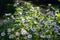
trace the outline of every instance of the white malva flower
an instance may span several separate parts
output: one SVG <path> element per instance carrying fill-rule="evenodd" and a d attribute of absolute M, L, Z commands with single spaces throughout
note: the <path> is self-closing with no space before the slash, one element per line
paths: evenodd
<path fill-rule="evenodd" d="M 34 27 L 30 29 L 34 32 L 36 31 L 36 28 Z"/>
<path fill-rule="evenodd" d="M 46 36 L 42 35 L 39 36 L 42 38 L 46 38 Z"/>
<path fill-rule="evenodd" d="M 12 30 L 13 29 L 9 28 L 8 27 L 7 32 L 11 32 Z"/>
<path fill-rule="evenodd" d="M 30 34 L 29 33 L 28 38 L 32 38 L 32 35 Z"/>
<path fill-rule="evenodd" d="M 12 14 L 10 13 L 6 13 L 5 16 L 10 16 Z"/>
<path fill-rule="evenodd" d="M 10 39 L 13 39 L 14 37 L 13 33 L 12 35 L 11 33 L 9 36 Z"/>
<path fill-rule="evenodd" d="M 49 11 L 48 14 L 50 15 L 54 15 L 54 12 L 53 11 Z"/>
<path fill-rule="evenodd" d="M 46 30 L 46 32 L 49 32 L 49 30 Z"/>
<path fill-rule="evenodd" d="M 22 14 L 22 12 L 17 12 L 20 14 Z"/>
<path fill-rule="evenodd" d="M 16 7 L 18 5 L 16 3 L 12 6 Z"/>
<path fill-rule="evenodd" d="M 57 26 L 58 29 L 60 29 L 60 26 Z"/>
<path fill-rule="evenodd" d="M 12 6 L 16 7 L 19 3 L 16 3 Z"/>
<path fill-rule="evenodd" d="M 39 7 L 35 7 L 38 9 L 39 9 Z"/>
<path fill-rule="evenodd" d="M 53 28 L 54 32 L 58 33 L 58 29 L 57 28 Z"/>
<path fill-rule="evenodd" d="M 6 35 L 4 31 L 3 33 L 2 31 L 1 36 L 5 36 Z"/>
<path fill-rule="evenodd" d="M 12 15 L 11 18 L 14 19 L 16 18 Z"/>
<path fill-rule="evenodd" d="M 10 30 L 14 31 L 16 29 L 13 28 Z"/>
<path fill-rule="evenodd" d="M 18 32 L 17 31 L 15 35 L 17 36 L 20 36 L 20 33 Z"/>
<path fill-rule="evenodd" d="M 45 10 L 48 12 L 50 9 Z"/>
<path fill-rule="evenodd" d="M 34 24 L 38 24 L 38 22 L 34 21 Z"/>
<path fill-rule="evenodd" d="M 56 22 L 52 22 L 52 24 L 50 25 L 55 26 L 56 24 Z"/>
<path fill-rule="evenodd" d="M 51 6 L 51 4 L 48 4 L 48 6 Z"/>
<path fill-rule="evenodd" d="M 23 8 L 23 7 L 24 6 L 20 7 Z"/>
<path fill-rule="evenodd" d="M 28 34 L 26 30 L 25 29 L 21 29 L 21 34 L 24 35 Z"/>
<path fill-rule="evenodd" d="M 25 19 L 24 18 L 20 21 L 23 23 L 25 23 Z"/>

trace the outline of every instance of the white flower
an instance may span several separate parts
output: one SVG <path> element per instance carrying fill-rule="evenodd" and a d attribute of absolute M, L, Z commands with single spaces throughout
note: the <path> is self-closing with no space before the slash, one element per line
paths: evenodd
<path fill-rule="evenodd" d="M 34 23 L 34 24 L 38 24 L 35 20 Z"/>
<path fill-rule="evenodd" d="M 25 19 L 24 18 L 20 21 L 23 23 L 25 23 Z"/>
<path fill-rule="evenodd" d="M 14 36 L 15 35 L 11 34 L 9 36 L 10 39 L 14 38 Z"/>
<path fill-rule="evenodd" d="M 34 27 L 30 29 L 34 32 L 36 31 L 36 28 Z"/>
<path fill-rule="evenodd" d="M 17 1 L 17 6 L 19 4 Z"/>
<path fill-rule="evenodd" d="M 45 10 L 48 12 L 50 9 Z"/>
<path fill-rule="evenodd" d="M 14 31 L 14 28 L 10 29 L 13 31 Z"/>
<path fill-rule="evenodd" d="M 51 6 L 51 4 L 48 4 L 48 6 Z"/>
<path fill-rule="evenodd" d="M 52 24 L 50 25 L 55 26 L 56 24 L 56 22 L 52 22 Z"/>
<path fill-rule="evenodd" d="M 38 9 L 39 9 L 39 7 L 35 7 Z"/>
<path fill-rule="evenodd" d="M 60 26 L 57 26 L 58 29 L 60 29 Z"/>
<path fill-rule="evenodd" d="M 28 38 L 32 38 L 32 35 L 30 34 L 29 33 Z"/>
<path fill-rule="evenodd" d="M 42 38 L 46 38 L 46 36 L 42 35 L 39 36 Z"/>
<path fill-rule="evenodd" d="M 5 16 L 10 16 L 12 14 L 10 13 L 6 13 Z"/>
<path fill-rule="evenodd" d="M 5 36 L 6 35 L 4 31 L 3 33 L 2 31 L 1 36 Z"/>
<path fill-rule="evenodd" d="M 22 14 L 22 12 L 17 12 L 20 14 Z"/>
<path fill-rule="evenodd" d="M 53 28 L 54 32 L 58 33 L 58 29 L 57 28 Z"/>
<path fill-rule="evenodd" d="M 21 34 L 24 35 L 28 34 L 26 30 L 25 29 L 21 29 Z"/>
<path fill-rule="evenodd" d="M 16 18 L 12 15 L 11 18 L 14 19 Z"/>
<path fill-rule="evenodd" d="M 12 6 L 16 7 L 19 3 L 16 3 Z"/>
<path fill-rule="evenodd" d="M 10 27 L 9 29 L 8 27 L 7 32 L 11 32 L 12 31 Z"/>
<path fill-rule="evenodd" d="M 16 36 L 20 36 L 20 33 L 18 32 L 16 32 Z"/>
<path fill-rule="evenodd" d="M 49 30 L 46 30 L 46 32 L 49 32 Z"/>
<path fill-rule="evenodd" d="M 22 6 L 21 8 L 23 8 Z"/>
<path fill-rule="evenodd" d="M 53 11 L 49 11 L 48 14 L 50 15 L 54 15 L 54 12 Z"/>

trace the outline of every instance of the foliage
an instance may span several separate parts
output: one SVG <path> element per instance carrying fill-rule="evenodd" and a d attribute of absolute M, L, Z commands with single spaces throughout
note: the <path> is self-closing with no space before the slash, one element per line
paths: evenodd
<path fill-rule="evenodd" d="M 16 8 L 16 10 L 14 14 L 13 15 L 7 14 L 5 15 L 7 16 L 5 21 L 4 19 L 4 23 L 0 26 L 0 32 L 1 36 L 0 34 L 0 40 L 56 40 L 60 39 L 60 33 L 59 29 L 60 31 L 60 26 L 58 22 L 57 23 L 58 19 L 57 21 L 58 14 L 54 13 L 56 12 L 53 13 L 53 11 L 45 12 L 47 13 L 42 13 L 40 12 L 41 8 L 39 7 L 35 7 L 31 4 L 26 2 L 20 6 L 18 5 Z M 56 14 L 56 15 L 55 16 L 55 14 Z"/>

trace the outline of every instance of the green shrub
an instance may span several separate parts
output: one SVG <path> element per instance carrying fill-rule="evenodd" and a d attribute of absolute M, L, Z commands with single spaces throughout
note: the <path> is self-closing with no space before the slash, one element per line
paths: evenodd
<path fill-rule="evenodd" d="M 57 21 L 55 20 L 56 19 L 56 16 L 53 14 L 53 12 L 50 11 L 46 13 L 42 13 L 40 12 L 41 8 L 40 7 L 33 7 L 33 5 L 29 3 L 26 3 L 25 1 L 24 5 L 21 6 L 18 6 L 16 9 L 15 13 L 13 15 L 10 15 L 10 17 L 7 17 L 7 19 L 6 20 L 4 20 L 4 23 L 0 26 L 0 33 L 1 35 L 0 35 L 0 40 L 58 40 L 58 38 L 60 38 L 60 33 L 59 33 L 60 31 L 59 30 L 60 30 L 60 25 L 58 25 Z M 7 16 L 8 16 L 8 15 Z"/>

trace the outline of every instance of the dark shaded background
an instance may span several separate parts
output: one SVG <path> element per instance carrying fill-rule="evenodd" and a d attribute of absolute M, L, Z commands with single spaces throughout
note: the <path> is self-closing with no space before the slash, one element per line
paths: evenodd
<path fill-rule="evenodd" d="M 15 9 L 15 7 L 13 7 L 14 1 L 15 0 L 0 0 L 0 16 L 4 15 L 6 13 L 14 13 Z"/>
<path fill-rule="evenodd" d="M 41 4 L 49 4 L 49 3 L 53 4 L 57 5 L 55 4 L 59 5 L 60 3 L 58 0 L 23 0 L 25 1 L 29 1 L 33 3 L 34 4 L 40 5 Z"/>
<path fill-rule="evenodd" d="M 13 7 L 13 3 L 14 4 L 16 0 L 0 0 L 0 16 L 2 16 L 6 13 L 14 13 L 15 11 L 15 7 Z M 38 5 L 43 4 L 45 5 L 50 3 L 56 5 L 60 5 L 60 2 L 58 0 L 23 0 L 21 1 L 25 1 L 29 2 L 30 1 L 32 4 L 40 6 Z"/>

